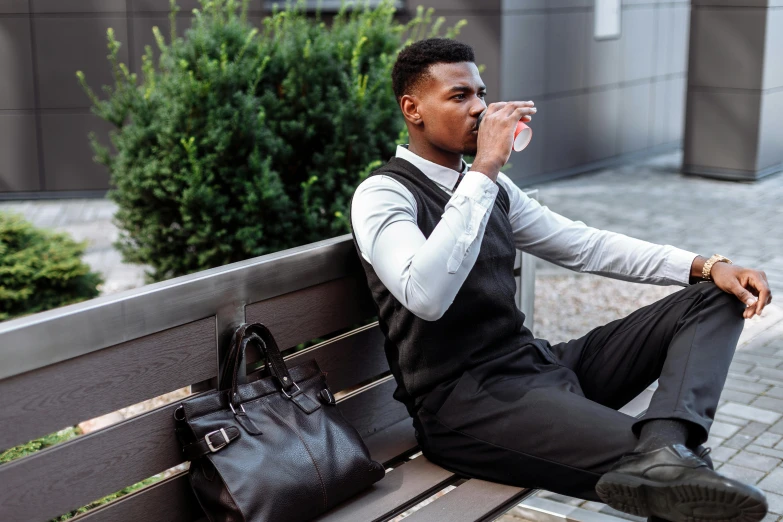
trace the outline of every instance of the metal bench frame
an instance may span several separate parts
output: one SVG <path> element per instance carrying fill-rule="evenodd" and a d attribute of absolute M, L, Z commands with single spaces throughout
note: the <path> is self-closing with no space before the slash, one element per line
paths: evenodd
<path fill-rule="evenodd" d="M 318 519 L 348 521 L 388 520 L 450 485 L 457 487 L 409 516 L 410 521 L 439 520 L 492 520 L 529 495 L 532 491 L 458 476 L 433 464 L 418 454 L 411 421 L 402 405 L 390 397 L 395 385 L 383 352 L 383 336 L 376 322 L 359 326 L 376 314 L 350 234 L 5 322 L 0 324 L 0 449 L 4 449 L 189 385 L 198 391 L 215 387 L 220 355 L 237 323 L 261 321 L 270 328 L 282 348 L 350 329 L 328 340 L 287 356 L 289 366 L 313 357 L 327 374 L 332 391 L 350 390 L 339 399 L 339 408 L 364 438 L 374 458 L 392 469 L 379 483 Z M 49 520 L 184 462 L 173 432 L 173 403 L 0 466 L 0 520 Z M 73 520 L 106 521 L 191 522 L 204 517 L 190 489 L 185 472 L 181 473 L 86 513 Z M 534 257 L 519 252 L 516 265 L 519 307 L 525 312 L 529 327 L 533 320 Z"/>

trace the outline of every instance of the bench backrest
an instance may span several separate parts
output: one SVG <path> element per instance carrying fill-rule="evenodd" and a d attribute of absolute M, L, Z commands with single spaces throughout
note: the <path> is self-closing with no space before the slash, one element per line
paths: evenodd
<path fill-rule="evenodd" d="M 259 321 L 269 326 L 282 350 L 319 337 L 328 340 L 286 356 L 288 365 L 314 357 L 325 372 L 332 391 L 350 390 L 340 398 L 339 408 L 366 439 L 408 418 L 403 406 L 390 397 L 395 385 L 383 352 L 383 337 L 373 317 L 376 313 L 350 235 L 340 237 L 185 276 L 42 313 L 0 323 L 0 451 L 75 424 L 192 385 L 196 391 L 215 387 L 220 354 L 238 323 Z M 173 431 L 174 402 L 0 466 L 0 520 L 19 521 L 48 520 L 183 463 Z M 182 471 L 170 478 L 82 515 L 78 520 L 191 521 L 203 518 Z M 533 260 L 528 255 L 517 255 L 520 305 L 532 322 Z M 371 447 L 375 459 L 384 462 L 414 447 L 411 434 L 386 437 Z"/>

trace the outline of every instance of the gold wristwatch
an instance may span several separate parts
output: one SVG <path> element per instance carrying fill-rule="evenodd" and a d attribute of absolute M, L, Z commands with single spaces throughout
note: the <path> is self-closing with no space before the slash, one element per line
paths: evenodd
<path fill-rule="evenodd" d="M 725 262 L 729 264 L 733 264 L 731 260 L 719 254 L 714 254 L 704 263 L 702 271 L 702 276 L 704 281 L 712 281 L 711 272 L 712 267 L 715 263 L 720 262 Z"/>

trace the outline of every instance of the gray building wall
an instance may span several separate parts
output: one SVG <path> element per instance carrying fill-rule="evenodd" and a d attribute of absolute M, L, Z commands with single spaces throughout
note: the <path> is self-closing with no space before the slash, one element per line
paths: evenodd
<path fill-rule="evenodd" d="M 89 100 L 76 79 L 75 71 L 83 70 L 90 85 L 99 93 L 101 85 L 112 84 L 107 57 L 106 30 L 113 27 L 117 39 L 121 42 L 120 59 L 129 64 L 132 71 L 138 72 L 145 44 L 154 45 L 152 27 L 157 24 L 166 35 L 168 31 L 168 0 L 0 0 L 0 139 L 0 198 L 38 196 L 101 195 L 109 186 L 107 170 L 93 161 L 87 134 L 93 130 L 108 143 L 106 136 L 110 125 L 91 113 Z M 191 9 L 197 6 L 196 0 L 180 0 L 181 30 L 188 25 Z M 260 22 L 263 11 L 263 0 L 252 0 L 252 20 Z"/>
<path fill-rule="evenodd" d="M 540 109 L 532 125 L 534 137 L 526 152 L 512 154 L 510 175 L 520 183 L 533 183 L 590 169 L 657 148 L 678 146 L 682 139 L 690 5 L 688 1 L 623 0 L 621 39 L 600 41 L 593 40 L 593 0 L 404 0 L 409 13 L 419 4 L 436 8 L 435 14 L 444 16 L 448 27 L 464 17 L 468 21 L 459 38 L 475 47 L 478 63 L 486 65 L 483 77 L 489 89 L 488 100 L 533 99 Z M 113 27 L 122 46 L 120 56 L 137 72 L 145 44 L 153 44 L 152 26 L 167 28 L 168 0 L 0 0 L 0 135 L 0 198 L 41 196 L 101 195 L 108 186 L 108 172 L 93 161 L 86 135 L 93 130 L 104 136 L 109 126 L 90 113 L 90 103 L 75 78 L 75 70 L 83 69 L 92 88 L 112 82 L 106 55 L 106 28 Z M 259 24 L 265 12 L 265 0 L 251 0 L 251 20 Z M 183 10 L 179 30 L 185 29 L 196 0 L 178 0 Z"/>
<path fill-rule="evenodd" d="M 684 121 L 690 6 L 689 1 L 622 0 L 621 38 L 597 41 L 593 35 L 594 13 L 592 0 L 503 0 L 501 8 L 501 62 L 502 74 L 500 94 L 503 99 L 535 99 L 539 110 L 531 125 L 535 134 L 527 150 L 512 156 L 511 177 L 522 184 L 560 177 L 621 161 L 626 157 L 661 148 L 672 148 L 681 145 Z"/>
<path fill-rule="evenodd" d="M 783 170 L 783 30 L 783 0 L 694 0 L 694 5 L 690 57 L 691 69 L 688 90 L 688 113 L 684 143 L 684 171 L 703 175 L 734 180 L 754 180 Z"/>

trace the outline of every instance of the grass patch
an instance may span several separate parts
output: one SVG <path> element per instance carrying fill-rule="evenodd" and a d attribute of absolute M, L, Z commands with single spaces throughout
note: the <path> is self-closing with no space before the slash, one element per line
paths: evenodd
<path fill-rule="evenodd" d="M 69 427 L 52 434 L 28 442 L 6 450 L 0 453 L 0 465 L 18 459 L 46 448 L 74 438 L 82 434 L 78 427 Z"/>
<path fill-rule="evenodd" d="M 0 453 L 0 465 L 10 462 L 74 438 L 82 434 L 81 430 L 77 427 L 69 427 L 57 432 L 8 449 Z M 159 481 L 164 478 L 165 474 L 161 473 L 106 496 L 77 509 L 55 518 L 50 522 L 59 522 L 67 520 L 108 503 L 116 499 Z"/>

